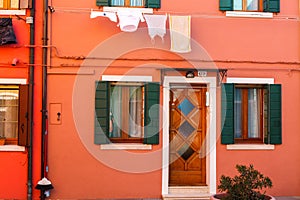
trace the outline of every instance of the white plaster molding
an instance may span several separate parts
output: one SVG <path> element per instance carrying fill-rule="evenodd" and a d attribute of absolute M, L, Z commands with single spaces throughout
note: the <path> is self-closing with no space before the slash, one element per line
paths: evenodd
<path fill-rule="evenodd" d="M 106 144 L 100 145 L 100 149 L 103 150 L 152 150 L 152 145 L 143 144 L 139 144 L 127 143 L 129 144 L 121 143 L 113 143 L 109 144 Z"/>
<path fill-rule="evenodd" d="M 238 17 L 255 18 L 273 18 L 273 13 L 269 12 L 250 12 L 246 11 L 248 12 L 238 11 L 226 11 L 226 17 Z"/>
<path fill-rule="evenodd" d="M 226 81 L 228 83 L 234 83 L 249 84 L 247 83 L 256 84 L 274 84 L 274 78 L 248 78 L 232 77 L 228 77 Z"/>
<path fill-rule="evenodd" d="M 0 15 L 17 15 L 22 16 L 26 15 L 26 10 L 24 9 L 20 10 L 0 10 Z"/>
<path fill-rule="evenodd" d="M 16 152 L 23 152 L 25 151 L 25 147 L 16 145 L 0 145 L 0 151 Z"/>
<path fill-rule="evenodd" d="M 0 78 L 0 84 L 26 84 L 27 82 L 27 80 L 25 79 L 9 78 Z"/>
<path fill-rule="evenodd" d="M 127 76 L 111 75 L 103 75 L 102 77 L 102 81 L 120 81 L 137 82 L 152 82 L 152 76 Z"/>
<path fill-rule="evenodd" d="M 126 11 L 132 11 L 134 10 L 139 11 L 143 13 L 149 14 L 153 14 L 153 9 L 151 8 L 136 8 L 120 7 L 110 7 L 104 6 L 103 9 L 104 12 L 111 12 Z"/>
<path fill-rule="evenodd" d="M 230 145 L 227 145 L 227 150 L 275 150 L 275 145 L 259 144 L 234 144 Z"/>

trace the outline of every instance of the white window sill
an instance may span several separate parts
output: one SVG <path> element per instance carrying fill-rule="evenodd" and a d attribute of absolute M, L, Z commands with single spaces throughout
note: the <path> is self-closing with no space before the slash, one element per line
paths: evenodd
<path fill-rule="evenodd" d="M 130 144 L 122 143 L 116 144 L 110 143 L 112 144 L 108 144 L 100 145 L 100 149 L 105 150 L 150 150 L 152 149 L 152 145 L 142 144 Z"/>
<path fill-rule="evenodd" d="M 251 12 L 235 11 L 226 11 L 226 17 L 239 17 L 256 18 L 273 18 L 273 13 L 267 12 Z"/>
<path fill-rule="evenodd" d="M 22 9 L 20 10 L 0 10 L 0 15 L 17 15 L 21 16 L 24 15 L 22 16 L 26 15 L 26 9 Z"/>
<path fill-rule="evenodd" d="M 25 147 L 21 146 L 13 145 L 0 145 L 0 151 L 6 151 L 13 152 L 11 151 L 19 152 L 23 152 L 25 151 Z"/>
<path fill-rule="evenodd" d="M 231 145 L 227 145 L 227 150 L 273 150 L 275 149 L 275 145 L 259 144 L 233 144 Z"/>
<path fill-rule="evenodd" d="M 130 11 L 134 10 L 139 11 L 143 13 L 149 14 L 153 14 L 153 9 L 151 8 L 136 8 L 120 7 L 110 7 L 104 6 L 103 9 L 104 12 L 111 12 L 124 11 L 128 11 L 126 10 Z"/>

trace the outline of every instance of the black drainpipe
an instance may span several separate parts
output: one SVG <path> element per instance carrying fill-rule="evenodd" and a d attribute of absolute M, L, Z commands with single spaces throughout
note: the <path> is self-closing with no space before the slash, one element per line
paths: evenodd
<path fill-rule="evenodd" d="M 47 111 L 47 67 L 48 61 L 47 63 L 48 51 L 48 0 L 44 0 L 43 9 L 44 18 L 43 22 L 43 36 L 42 41 L 43 39 L 42 64 L 43 73 L 42 94 L 42 139 L 41 150 L 42 148 L 41 157 L 41 178 L 45 177 L 46 175 L 46 169 L 47 171 L 45 164 L 45 134 L 47 134 L 47 124 L 46 126 L 48 114 Z M 44 191 L 41 190 L 41 199 L 45 199 Z"/>
<path fill-rule="evenodd" d="M 35 0 L 32 0 L 32 5 L 30 11 L 30 16 L 32 19 L 32 23 L 30 23 L 30 38 L 29 59 L 29 64 L 30 62 L 29 71 L 29 111 L 28 115 L 29 123 L 29 132 L 28 153 L 28 170 L 27 191 L 27 199 L 30 200 L 32 199 L 32 170 L 33 156 L 32 158 L 33 150 L 32 146 L 33 140 L 33 119 L 34 89 L 33 90 L 34 82 L 34 69 L 35 57 L 34 59 L 35 49 L 34 47 L 35 43 L 35 26 L 34 22 L 35 18 Z"/>

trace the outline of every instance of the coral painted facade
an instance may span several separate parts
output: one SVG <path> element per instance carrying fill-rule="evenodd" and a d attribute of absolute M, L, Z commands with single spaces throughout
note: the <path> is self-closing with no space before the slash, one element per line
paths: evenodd
<path fill-rule="evenodd" d="M 20 79 L 17 84 L 30 84 L 30 69 L 34 70 L 32 126 L 32 176 L 28 173 L 30 146 L 17 146 L 19 151 L 7 151 L 12 145 L 0 147 L 1 174 L 5 177 L 0 183 L 0 198 L 11 199 L 25 199 L 29 195 L 36 200 L 41 194 L 34 187 L 41 178 L 47 177 L 54 187 L 50 192 L 50 199 L 172 199 L 207 198 L 216 191 L 221 174 L 234 175 L 236 164 L 251 164 L 265 175 L 270 177 L 274 186 L 266 192 L 273 196 L 300 196 L 300 162 L 298 154 L 300 148 L 298 144 L 300 127 L 297 122 L 300 118 L 299 97 L 299 2 L 295 0 L 283 1 L 276 0 L 258 1 L 257 6 L 240 4 L 235 0 L 215 0 L 203 2 L 192 0 L 183 1 L 149 0 L 140 6 L 135 0 L 136 8 L 113 6 L 117 1 L 93 0 L 63 1 L 54 0 L 42 2 L 35 1 L 35 42 L 30 46 L 30 24 L 14 16 L 12 20 L 18 43 L 0 47 L 0 86 L 4 86 L 9 79 Z M 34 64 L 30 65 L 30 49 L 34 49 Z M 28 190 L 28 177 L 32 179 L 32 194 Z M 16 57 L 20 61 L 13 67 L 10 62 Z M 43 5 L 48 2 L 48 13 L 43 13 Z M 31 9 L 27 8 L 24 19 L 30 15 Z"/>

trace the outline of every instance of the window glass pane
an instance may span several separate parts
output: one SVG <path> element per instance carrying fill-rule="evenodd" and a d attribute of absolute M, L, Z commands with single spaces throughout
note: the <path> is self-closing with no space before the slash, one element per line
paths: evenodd
<path fill-rule="evenodd" d="M 130 6 L 143 6 L 143 0 L 131 0 L 130 2 Z"/>
<path fill-rule="evenodd" d="M 254 89 L 248 89 L 248 138 L 259 138 L 260 122 L 260 104 L 261 106 L 259 99 L 260 101 L 259 89 L 252 88 Z"/>
<path fill-rule="evenodd" d="M 126 139 L 131 137 L 134 138 L 139 138 L 143 137 L 144 105 L 144 88 L 141 84 L 137 83 L 127 84 L 121 84 L 117 83 L 111 86 L 110 115 L 110 132 L 109 137 L 114 138 L 119 138 Z"/>
<path fill-rule="evenodd" d="M 130 118 L 129 123 L 129 133 L 130 137 L 142 137 L 142 117 L 143 113 L 142 94 L 142 87 L 130 87 L 130 91 L 129 110 L 129 114 Z"/>
<path fill-rule="evenodd" d="M 243 6 L 242 7 L 243 2 L 242 1 L 244 0 L 234 0 L 234 5 L 233 3 L 234 10 L 242 10 Z"/>
<path fill-rule="evenodd" d="M 18 118 L 18 99 L 19 93 L 18 95 L 18 90 L 0 90 L 0 136 L 4 136 L 8 138 L 17 138 Z"/>
<path fill-rule="evenodd" d="M 110 123 L 110 133 L 109 137 L 121 137 L 121 124 L 122 114 L 121 110 L 122 100 L 122 88 L 119 86 L 112 86 L 111 90 L 110 113 L 110 118 L 111 116 Z"/>
<path fill-rule="evenodd" d="M 247 10 L 258 10 L 258 0 L 247 0 Z"/>
<path fill-rule="evenodd" d="M 114 6 L 124 6 L 124 0 L 111 0 L 111 4 Z"/>
<path fill-rule="evenodd" d="M 234 105 L 234 122 L 235 138 L 242 138 L 242 89 L 235 88 Z"/>

